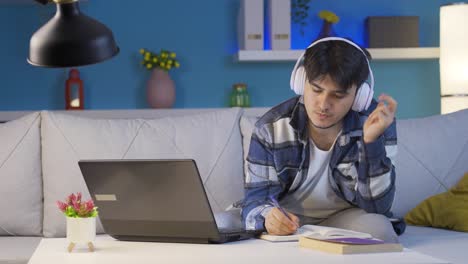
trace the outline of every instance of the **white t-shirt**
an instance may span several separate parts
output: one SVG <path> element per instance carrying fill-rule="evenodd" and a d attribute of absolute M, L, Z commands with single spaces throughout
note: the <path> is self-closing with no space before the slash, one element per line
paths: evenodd
<path fill-rule="evenodd" d="M 301 224 L 307 223 L 314 224 L 321 222 L 333 214 L 344 209 L 352 207 L 349 203 L 337 196 L 331 187 L 329 180 L 331 176 L 331 172 L 329 164 L 334 144 L 330 149 L 325 151 L 320 149 L 310 139 L 310 160 L 308 173 L 306 178 L 298 188 L 292 193 L 287 195 L 280 203 L 287 210 L 301 218 Z M 300 181 L 301 179 L 296 178 L 295 181 Z M 299 184 L 293 182 L 292 186 Z"/>

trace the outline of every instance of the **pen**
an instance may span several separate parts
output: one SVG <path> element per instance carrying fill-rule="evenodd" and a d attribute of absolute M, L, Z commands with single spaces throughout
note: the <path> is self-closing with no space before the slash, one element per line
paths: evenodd
<path fill-rule="evenodd" d="M 269 198 L 273 206 L 277 207 L 290 221 L 296 224 L 295 221 L 293 221 L 285 210 L 281 207 L 276 199 L 271 195 L 270 197 L 269 195 Z"/>

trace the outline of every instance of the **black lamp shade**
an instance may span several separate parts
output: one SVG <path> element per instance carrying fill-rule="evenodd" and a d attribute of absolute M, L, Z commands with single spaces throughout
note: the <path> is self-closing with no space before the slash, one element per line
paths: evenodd
<path fill-rule="evenodd" d="M 31 65 L 46 67 L 74 67 L 92 64 L 100 62 L 110 58 L 118 54 L 119 50 L 115 42 L 112 32 L 104 25 L 80 12 L 78 2 L 70 3 L 58 3 L 55 16 L 31 36 L 28 61 Z"/>

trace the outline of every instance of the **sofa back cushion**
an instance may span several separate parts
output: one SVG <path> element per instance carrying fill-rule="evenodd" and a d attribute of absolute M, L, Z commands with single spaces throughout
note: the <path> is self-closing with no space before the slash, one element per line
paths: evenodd
<path fill-rule="evenodd" d="M 242 156 L 240 133 L 238 125 L 240 109 L 226 109 L 191 115 L 148 120 L 140 119 L 93 119 L 52 112 L 43 112 L 42 135 L 42 153 L 44 188 L 44 237 L 61 237 L 65 235 L 65 219 L 55 205 L 55 201 L 64 199 L 69 193 L 81 191 L 85 199 L 90 197 L 77 163 L 81 159 L 153 159 L 186 158 L 194 159 L 197 163 L 212 209 L 216 212 L 223 211 L 232 203 L 243 198 Z M 103 232 L 102 224 L 98 221 L 97 227 L 99 232 Z"/>
<path fill-rule="evenodd" d="M 31 236 L 38 236 L 42 234 L 42 190 L 40 140 L 40 117 L 39 113 L 32 113 L 18 119 L 0 125 L 0 192 L 1 196 L 0 203 L 0 235 Z"/>
<path fill-rule="evenodd" d="M 396 194 L 392 210 L 397 216 L 404 216 L 408 211 L 417 206 L 420 202 L 429 197 L 446 191 L 456 184 L 468 170 L 468 109 L 445 115 L 436 115 L 431 117 L 401 120 L 397 121 L 398 153 L 396 161 Z"/>

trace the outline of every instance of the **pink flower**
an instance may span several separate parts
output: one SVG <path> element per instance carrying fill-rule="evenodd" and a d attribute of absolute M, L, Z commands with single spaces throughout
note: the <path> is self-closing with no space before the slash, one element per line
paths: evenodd
<path fill-rule="evenodd" d="M 76 197 L 74 193 L 72 193 L 72 194 L 68 196 L 67 200 L 67 204 L 73 206 L 73 203 L 76 202 Z"/>
<path fill-rule="evenodd" d="M 68 206 L 67 204 L 60 201 L 55 202 L 57 203 L 57 205 L 62 212 L 66 212 L 65 211 Z"/>
<path fill-rule="evenodd" d="M 66 203 L 60 202 L 62 201 L 57 201 L 57 205 L 62 212 L 66 215 L 70 217 L 89 217 L 93 216 L 93 217 L 97 215 L 97 209 L 94 204 L 93 200 L 91 199 L 86 202 L 82 201 L 82 195 L 79 191 L 76 194 L 72 193 L 66 199 Z"/>
<path fill-rule="evenodd" d="M 81 208 L 81 204 L 77 201 L 72 201 L 72 205 L 75 211 L 79 212 Z"/>
<path fill-rule="evenodd" d="M 88 213 L 92 211 L 94 207 L 94 204 L 92 200 L 91 199 L 89 200 L 85 203 L 86 212 L 87 210 Z"/>

